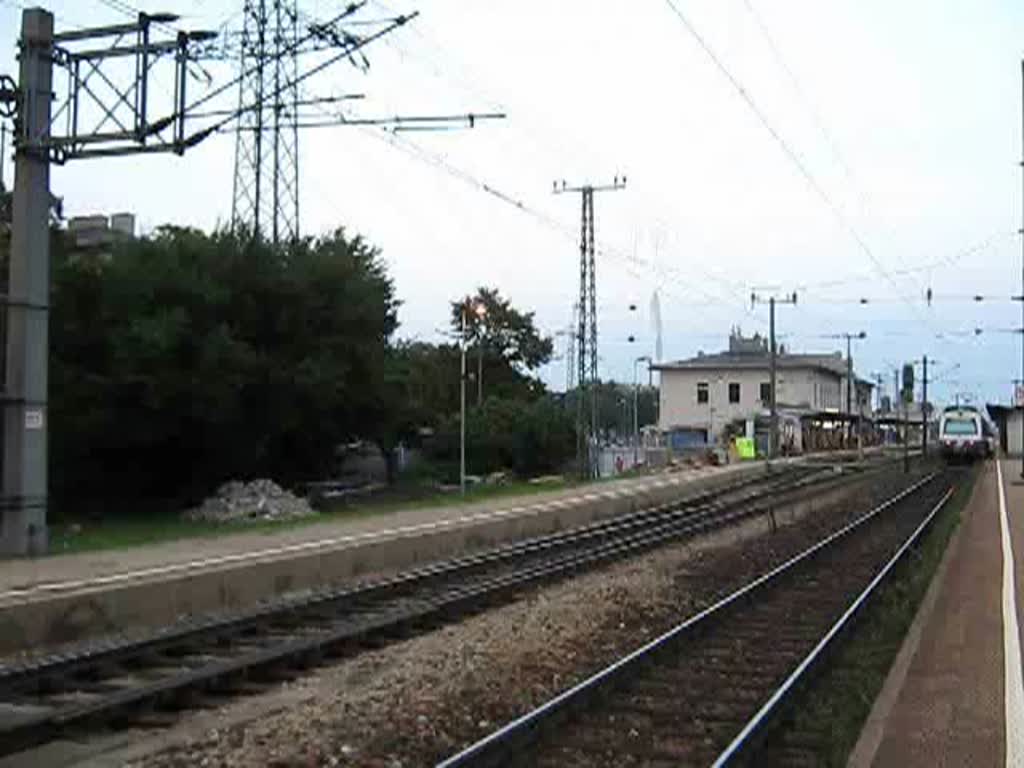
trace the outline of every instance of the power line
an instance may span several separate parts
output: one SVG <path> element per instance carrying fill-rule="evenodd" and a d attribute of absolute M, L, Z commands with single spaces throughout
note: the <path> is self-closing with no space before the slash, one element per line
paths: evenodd
<path fill-rule="evenodd" d="M 681 285 L 688 285 L 693 282 L 693 271 L 697 272 L 723 289 L 723 294 L 719 295 L 701 291 L 705 296 L 713 297 L 714 302 L 732 303 L 741 308 L 745 314 L 755 322 L 762 323 L 761 319 L 752 314 L 746 302 L 746 287 L 739 283 L 727 279 L 704 267 L 698 262 L 688 265 L 686 270 L 660 262 L 655 257 L 646 266 L 652 273 L 657 270 L 654 280 L 673 280 Z M 427 37 L 419 26 L 412 28 L 411 34 L 419 38 L 430 51 L 429 53 L 411 54 L 397 41 L 389 39 L 388 45 L 408 55 L 412 55 L 425 64 L 437 78 L 446 78 L 454 85 L 474 95 L 480 93 L 480 89 L 471 83 L 464 73 L 454 78 L 442 72 L 441 67 L 447 65 L 443 48 Z M 387 3 L 376 0 L 369 0 L 372 4 L 387 13 L 396 13 L 395 9 Z M 526 139 L 535 149 L 541 146 L 541 142 L 537 141 L 535 133 L 527 131 Z M 552 138 L 549 131 L 545 131 L 543 141 L 546 145 L 550 145 Z M 625 260 L 631 257 L 618 253 L 616 257 Z M 604 246 L 604 255 L 608 255 L 608 246 Z M 434 59 L 441 59 L 440 67 Z M 521 115 L 518 124 L 523 125 Z M 568 144 L 560 148 L 565 151 Z"/>
<path fill-rule="evenodd" d="M 136 18 L 144 13 L 137 7 L 123 0 L 98 0 L 96 1 L 115 11 L 130 17 Z M 153 24 L 171 33 L 176 33 L 178 30 L 169 23 L 162 21 L 154 21 Z"/>
<path fill-rule="evenodd" d="M 845 159 L 834 136 L 827 126 L 821 114 L 802 86 L 794 71 L 787 63 L 769 30 L 750 0 L 744 0 L 745 6 L 770 49 L 776 62 L 787 76 L 794 90 L 802 103 L 811 116 L 818 130 L 827 144 L 836 163 L 840 166 L 851 185 L 859 192 L 861 191 L 855 179 L 852 169 Z"/>
<path fill-rule="evenodd" d="M 980 242 L 958 250 L 952 254 L 946 255 L 925 263 L 906 267 L 900 270 L 895 270 L 891 272 L 894 276 L 920 272 L 929 272 L 937 269 L 957 267 L 960 261 L 967 257 L 987 250 L 997 242 L 1017 236 L 1017 232 L 1000 230 Z M 806 283 L 799 285 L 800 290 L 805 291 L 812 289 L 842 286 L 875 279 L 874 275 L 862 273 L 858 275 Z"/>
<path fill-rule="evenodd" d="M 669 7 L 720 72 L 730 83 L 782 150 L 785 155 L 812 189 L 830 210 L 836 220 L 873 264 L 877 272 L 889 282 L 899 295 L 900 287 L 843 211 L 832 199 L 808 168 L 801 157 L 781 135 L 754 100 L 748 91 L 718 56 L 679 8 L 673 0 L 665 0 Z M 909 300 L 907 304 L 916 315 L 918 311 Z M 919 317 L 928 326 L 928 319 Z"/>
<path fill-rule="evenodd" d="M 794 90 L 829 148 L 834 160 L 841 167 L 849 185 L 854 191 L 863 212 L 870 212 L 871 207 L 864 189 L 855 176 L 850 165 L 845 159 L 833 134 L 827 126 L 821 114 L 802 86 L 794 71 L 788 64 L 776 42 L 750 0 L 743 0 L 747 9 L 770 49 L 776 62 L 787 76 Z M 895 256 L 904 269 L 900 274 L 906 274 L 917 286 L 917 281 L 913 278 L 912 273 L 906 270 L 906 264 L 898 250 Z"/>

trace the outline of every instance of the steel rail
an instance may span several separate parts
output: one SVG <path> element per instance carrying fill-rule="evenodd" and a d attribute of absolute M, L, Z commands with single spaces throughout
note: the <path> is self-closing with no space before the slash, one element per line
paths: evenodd
<path fill-rule="evenodd" d="M 800 683 L 806 680 L 808 675 L 822 660 L 829 647 L 848 625 L 894 568 L 917 541 L 956 490 L 955 486 L 950 488 L 913 532 L 815 646 L 770 697 L 714 762 L 712 768 L 723 768 L 746 755 L 757 746 L 757 738 L 790 700 Z"/>
<path fill-rule="evenodd" d="M 338 602 L 381 598 L 408 589 L 414 589 L 432 580 L 493 565 L 560 548 L 577 546 L 588 539 L 613 536 L 630 529 L 652 524 L 647 520 L 670 519 L 681 514 L 703 514 L 736 503 L 754 501 L 771 493 L 779 482 L 786 484 L 796 475 L 798 481 L 814 474 L 813 470 L 802 475 L 798 469 L 785 474 L 747 478 L 717 489 L 704 490 L 677 500 L 638 510 L 615 518 L 568 530 L 532 538 L 479 553 L 446 560 L 363 585 L 327 591 L 300 599 L 284 600 L 241 614 L 215 618 L 155 633 L 150 637 L 124 640 L 86 648 L 77 653 L 47 657 L 0 669 L 0 692 L 30 677 L 59 674 L 67 675 L 84 666 L 95 665 L 114 658 L 124 660 L 129 653 L 148 654 L 194 640 L 204 635 L 240 634 L 280 617 L 292 618 L 303 612 L 314 611 Z M 756 488 L 749 496 L 715 505 L 710 503 L 719 497 L 731 495 L 767 481 L 765 487 Z"/>
<path fill-rule="evenodd" d="M 449 585 L 442 593 L 411 599 L 412 606 L 381 606 L 368 617 L 359 615 L 360 605 L 351 616 L 319 621 L 317 631 L 307 630 L 303 636 L 272 640 L 269 645 L 250 650 L 240 649 L 232 658 L 219 658 L 134 688 L 109 690 L 98 680 L 102 695 L 97 700 L 58 707 L 0 728 L 0 754 L 7 754 L 44 742 L 74 726 L 97 721 L 136 717 L 141 707 L 175 699 L 184 691 L 231 688 L 236 680 L 276 667 L 291 669 L 317 663 L 323 657 L 362 639 L 404 632 L 411 628 L 478 610 L 503 594 L 536 584 L 540 580 L 557 578 L 666 543 L 670 540 L 765 512 L 774 502 L 764 506 L 750 505 L 751 498 L 773 497 L 781 492 L 814 487 L 809 481 L 828 473 L 810 472 L 795 478 L 776 474 L 766 486 L 720 505 L 703 505 L 690 510 L 680 501 L 657 524 L 578 552 L 466 584 Z M 38 677 L 69 675 L 69 670 L 44 670 Z M 117 666 L 119 659 L 116 653 L 107 655 L 106 662 Z M 31 696 L 17 696 L 13 703 L 31 703 Z M 20 682 L 32 681 L 31 669 Z M 20 686 L 14 685 L 6 693 L 16 692 Z M 78 690 L 90 690 L 88 681 Z M 74 683 L 64 689 L 76 690 Z"/>
<path fill-rule="evenodd" d="M 679 641 L 712 618 L 716 618 L 728 608 L 793 570 L 798 566 L 875 518 L 880 514 L 930 483 L 939 474 L 933 472 L 811 546 L 721 599 L 581 682 L 438 764 L 435 768 L 463 768 L 482 765 L 499 765 L 510 759 L 536 735 L 546 721 L 585 703 L 587 699 L 651 658 L 658 652 Z"/>

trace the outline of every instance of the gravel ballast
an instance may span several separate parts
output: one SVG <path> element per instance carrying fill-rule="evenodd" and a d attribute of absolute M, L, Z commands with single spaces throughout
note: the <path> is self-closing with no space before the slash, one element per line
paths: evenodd
<path fill-rule="evenodd" d="M 769 521 L 759 519 L 556 585 L 528 592 L 518 601 L 415 638 L 364 653 L 247 699 L 236 699 L 219 708 L 188 714 L 166 732 L 140 732 L 129 739 L 131 746 L 98 758 L 92 765 L 130 764 L 136 766 L 359 766 L 392 768 L 430 765 L 582 679 L 803 547 L 908 483 L 906 476 L 895 473 L 880 477 L 867 492 L 829 509 L 819 509 L 794 524 L 781 514 L 779 531 L 771 534 Z"/>

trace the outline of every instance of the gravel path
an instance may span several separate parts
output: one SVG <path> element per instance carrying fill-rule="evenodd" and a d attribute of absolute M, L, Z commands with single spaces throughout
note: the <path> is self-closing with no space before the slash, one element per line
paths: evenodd
<path fill-rule="evenodd" d="M 857 499 L 828 510 L 819 509 L 793 526 L 780 518 L 781 529 L 769 536 L 766 520 L 754 521 L 525 595 L 523 599 L 439 630 L 370 652 L 317 671 L 264 694 L 185 716 L 165 733 L 142 732 L 117 763 L 109 753 L 93 764 L 106 766 L 126 762 L 134 767 L 233 766 L 356 766 L 393 768 L 429 765 L 590 674 L 781 559 L 787 557 L 907 482 L 897 473 L 879 481 Z"/>

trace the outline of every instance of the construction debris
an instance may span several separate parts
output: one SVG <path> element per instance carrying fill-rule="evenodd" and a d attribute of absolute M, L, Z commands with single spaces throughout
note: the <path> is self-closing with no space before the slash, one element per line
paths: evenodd
<path fill-rule="evenodd" d="M 231 481 L 222 485 L 213 496 L 208 498 L 199 506 L 184 513 L 185 520 L 222 523 L 255 520 L 281 520 L 298 518 L 317 514 L 305 499 L 296 496 L 268 479 L 257 479 L 250 482 Z"/>

